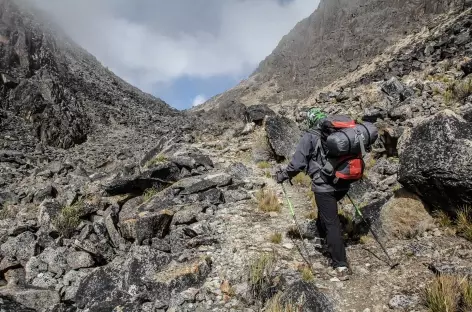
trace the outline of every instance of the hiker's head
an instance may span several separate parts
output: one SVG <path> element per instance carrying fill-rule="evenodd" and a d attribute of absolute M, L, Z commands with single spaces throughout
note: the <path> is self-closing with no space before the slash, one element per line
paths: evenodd
<path fill-rule="evenodd" d="M 307 115 L 308 126 L 311 128 L 317 126 L 321 120 L 327 117 L 328 116 L 324 113 L 323 113 L 321 109 L 315 107 L 308 110 Z"/>

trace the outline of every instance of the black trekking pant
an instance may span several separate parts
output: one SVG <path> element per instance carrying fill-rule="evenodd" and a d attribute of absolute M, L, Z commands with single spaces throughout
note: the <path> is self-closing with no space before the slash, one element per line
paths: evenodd
<path fill-rule="evenodd" d="M 316 225 L 319 233 L 326 241 L 333 263 L 333 267 L 335 268 L 344 266 L 347 267 L 347 260 L 346 253 L 342 236 L 342 230 L 340 220 L 338 216 L 338 207 L 337 202 L 343 198 L 347 193 L 347 191 L 334 191 L 336 192 L 315 193 L 315 198 L 318 209 L 318 217 L 316 221 Z"/>

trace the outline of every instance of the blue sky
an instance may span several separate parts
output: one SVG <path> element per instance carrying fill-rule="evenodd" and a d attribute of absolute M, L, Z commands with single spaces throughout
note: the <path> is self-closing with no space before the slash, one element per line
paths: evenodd
<path fill-rule="evenodd" d="M 105 65 L 125 80 L 143 90 L 163 99 L 170 105 L 179 109 L 186 109 L 234 86 L 241 80 L 246 78 L 276 46 L 282 37 L 292 29 L 297 22 L 310 15 L 318 7 L 319 0 L 118 0 L 30 0 L 49 12 L 70 37 L 95 56 Z"/>

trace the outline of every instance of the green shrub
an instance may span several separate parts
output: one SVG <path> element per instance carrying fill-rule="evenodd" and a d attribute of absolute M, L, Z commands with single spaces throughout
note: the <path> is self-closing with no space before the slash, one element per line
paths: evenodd
<path fill-rule="evenodd" d="M 71 206 L 67 206 L 63 208 L 58 216 L 52 222 L 55 227 L 62 236 L 69 238 L 73 233 L 77 227 L 80 223 L 80 219 L 81 211 L 83 208 L 83 201 L 79 201 Z"/>
<path fill-rule="evenodd" d="M 164 155 L 160 154 L 155 157 L 147 162 L 145 166 L 146 167 L 151 167 L 159 164 L 164 163 L 168 161 L 168 158 Z"/>
<path fill-rule="evenodd" d="M 143 198 L 144 202 L 145 202 L 149 201 L 152 197 L 156 195 L 159 192 L 154 188 L 148 188 L 150 189 L 146 189 L 143 194 Z"/>

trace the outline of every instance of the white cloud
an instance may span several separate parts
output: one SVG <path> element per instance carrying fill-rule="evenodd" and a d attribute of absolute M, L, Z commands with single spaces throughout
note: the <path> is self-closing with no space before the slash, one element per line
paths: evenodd
<path fill-rule="evenodd" d="M 138 1 L 120 0 L 31 0 L 55 16 L 59 23 L 71 37 L 121 77 L 147 91 L 157 84 L 171 83 L 180 77 L 208 78 L 220 75 L 239 76 L 248 74 L 275 48 L 280 39 L 294 27 L 297 22 L 311 14 L 318 4 L 319 0 L 293 0 L 282 5 L 279 0 L 178 0 L 166 1 L 142 0 Z"/>
<path fill-rule="evenodd" d="M 201 95 L 197 95 L 194 99 L 192 103 L 193 108 L 194 107 L 202 104 L 207 100 L 205 96 L 200 94 Z"/>

